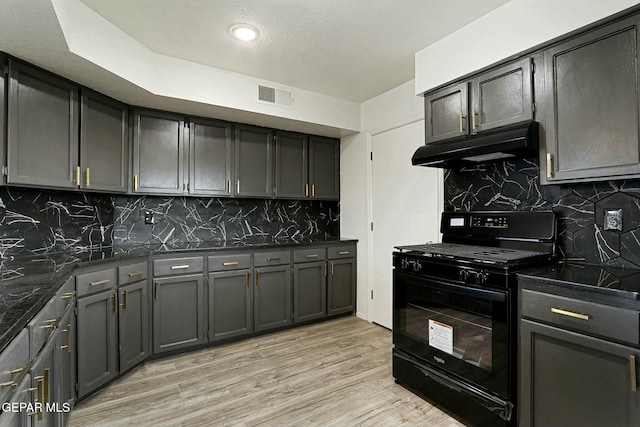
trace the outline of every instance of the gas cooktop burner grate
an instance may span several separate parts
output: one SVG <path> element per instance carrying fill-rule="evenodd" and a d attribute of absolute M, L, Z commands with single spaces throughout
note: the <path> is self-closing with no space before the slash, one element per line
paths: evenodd
<path fill-rule="evenodd" d="M 547 254 L 539 252 L 516 249 L 480 246 L 445 243 L 437 243 L 435 244 L 399 246 L 395 248 L 405 253 L 409 253 L 429 257 L 434 257 L 465 260 L 470 260 L 503 264 L 543 256 Z"/>

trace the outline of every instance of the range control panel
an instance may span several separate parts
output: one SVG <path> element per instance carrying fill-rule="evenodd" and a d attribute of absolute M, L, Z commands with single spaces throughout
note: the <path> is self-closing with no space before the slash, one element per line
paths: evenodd
<path fill-rule="evenodd" d="M 480 216 L 471 216 L 471 227 L 490 228 L 509 228 L 509 222 L 507 216 L 487 216 L 484 215 Z"/>

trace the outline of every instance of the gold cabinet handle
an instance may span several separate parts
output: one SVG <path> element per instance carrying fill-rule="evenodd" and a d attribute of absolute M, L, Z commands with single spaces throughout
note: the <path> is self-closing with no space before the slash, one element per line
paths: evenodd
<path fill-rule="evenodd" d="M 249 289 L 250 285 L 250 281 L 251 273 L 249 272 L 247 272 L 247 286 Z"/>
<path fill-rule="evenodd" d="M 75 293 L 73 292 L 70 292 L 63 294 L 61 298 L 64 299 L 72 299 L 74 297 Z"/>
<path fill-rule="evenodd" d="M 75 184 L 76 186 L 80 186 L 81 184 L 81 177 L 80 179 L 81 174 L 81 170 L 80 166 L 77 166 L 76 169 L 75 180 Z"/>
<path fill-rule="evenodd" d="M 236 194 L 239 194 L 240 192 L 240 180 L 237 180 L 236 185 Z"/>
<path fill-rule="evenodd" d="M 309 183 L 305 184 L 305 197 L 309 197 L 309 184 L 307 184 Z"/>
<path fill-rule="evenodd" d="M 553 158 L 551 153 L 547 153 L 546 157 L 547 169 L 547 178 L 552 178 L 554 174 L 553 167 Z"/>
<path fill-rule="evenodd" d="M 238 265 L 239 263 L 239 261 L 227 261 L 229 262 L 225 262 L 224 261 L 223 266 L 229 266 Z"/>
<path fill-rule="evenodd" d="M 7 381 L 9 382 L 0 383 L 0 387 L 13 387 L 17 386 L 17 383 L 14 381 Z"/>
<path fill-rule="evenodd" d="M 475 132 L 476 126 L 476 120 L 478 115 L 477 111 L 474 110 L 472 113 L 472 128 Z"/>
<path fill-rule="evenodd" d="M 260 272 L 258 271 L 256 271 L 256 285 L 259 286 L 260 282 Z"/>
<path fill-rule="evenodd" d="M 135 175 L 134 176 L 134 191 L 138 191 L 139 185 L 139 179 L 137 174 Z"/>
<path fill-rule="evenodd" d="M 126 289 L 123 293 L 123 298 L 122 296 L 123 302 L 122 307 L 123 309 L 127 309 L 128 296 L 128 292 Z"/>
<path fill-rule="evenodd" d="M 552 313 L 583 320 L 589 320 L 590 316 L 587 314 L 580 313 L 562 309 L 558 308 L 551 308 Z"/>
<path fill-rule="evenodd" d="M 128 277 L 132 277 L 144 274 L 144 271 L 138 271 L 134 272 L 128 273 Z"/>
<path fill-rule="evenodd" d="M 636 360 L 635 356 L 632 355 L 629 357 L 630 361 L 630 371 L 631 387 L 631 391 L 635 392 L 637 391 L 636 368 Z"/>
<path fill-rule="evenodd" d="M 327 274 L 327 266 L 326 262 L 324 263 L 323 264 L 323 274 L 326 278 Z"/>
<path fill-rule="evenodd" d="M 315 184 L 312 184 L 312 197 L 315 197 L 316 195 L 316 189 Z"/>
<path fill-rule="evenodd" d="M 90 168 L 87 167 L 85 171 L 85 186 L 88 187 L 90 186 Z"/>
<path fill-rule="evenodd" d="M 185 264 L 183 265 L 179 265 L 171 266 L 171 270 L 178 270 L 183 269 L 187 269 L 191 266 L 189 264 Z"/>
<path fill-rule="evenodd" d="M 44 400 L 46 403 L 50 403 L 50 368 L 45 368 L 44 371 L 43 387 L 44 389 L 43 393 L 44 395 Z"/>
<path fill-rule="evenodd" d="M 68 324 L 66 329 L 62 330 L 67 334 L 67 345 L 60 346 L 60 349 L 67 349 L 67 353 L 71 353 L 72 349 L 71 351 L 71 334 L 72 336 L 71 328 L 72 328 L 71 324 Z"/>
<path fill-rule="evenodd" d="M 307 258 L 317 258 L 318 256 L 318 254 L 308 254 L 304 256 Z"/>
<path fill-rule="evenodd" d="M 350 253 L 350 251 L 339 251 L 338 254 L 341 255 L 349 255 Z"/>
<path fill-rule="evenodd" d="M 459 114 L 459 129 L 460 133 L 462 133 L 466 130 L 464 126 L 465 117 L 463 113 L 461 111 Z"/>
<path fill-rule="evenodd" d="M 110 282 L 112 280 L 108 279 L 106 279 L 102 280 L 93 282 L 90 282 L 90 286 L 96 286 L 105 284 Z"/>
<path fill-rule="evenodd" d="M 117 313 L 118 309 L 118 292 L 115 292 L 112 297 L 112 300 L 113 304 L 112 309 L 113 313 Z"/>

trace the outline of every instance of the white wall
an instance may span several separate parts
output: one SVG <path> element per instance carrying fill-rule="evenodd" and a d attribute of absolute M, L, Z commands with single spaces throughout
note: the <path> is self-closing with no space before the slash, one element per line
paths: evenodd
<path fill-rule="evenodd" d="M 457 31 L 416 53 L 415 58 L 415 93 L 420 94 L 443 84 L 577 29 L 635 5 L 638 1 L 630 0 L 512 0 Z"/>

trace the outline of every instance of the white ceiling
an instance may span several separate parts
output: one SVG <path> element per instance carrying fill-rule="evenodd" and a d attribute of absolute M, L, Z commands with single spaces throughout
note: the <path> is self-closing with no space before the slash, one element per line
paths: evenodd
<path fill-rule="evenodd" d="M 361 103 L 414 78 L 414 53 L 509 1 L 507 0 L 192 0 L 79 0 L 153 52 L 186 60 L 353 102 Z M 215 106 L 198 106 L 179 99 L 159 99 L 131 83 L 70 52 L 50 0 L 2 0 L 3 11 L 0 15 L 0 50 L 11 54 L 131 104 L 160 108 L 178 108 L 185 113 L 215 113 Z M 231 38 L 229 31 L 230 26 L 239 22 L 252 24 L 260 30 L 260 39 L 244 44 Z M 220 118 L 238 119 L 230 115 L 221 110 Z M 245 122 L 260 122 L 259 116 Z"/>

